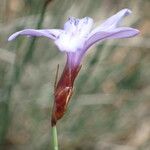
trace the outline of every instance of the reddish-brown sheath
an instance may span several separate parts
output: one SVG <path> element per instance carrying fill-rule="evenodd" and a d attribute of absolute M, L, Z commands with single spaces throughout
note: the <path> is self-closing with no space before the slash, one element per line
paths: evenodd
<path fill-rule="evenodd" d="M 52 126 L 56 125 L 57 120 L 61 119 L 63 116 L 65 112 L 69 101 L 72 95 L 73 91 L 73 87 L 74 81 L 81 67 L 82 66 L 74 66 L 70 67 L 67 62 L 66 65 L 62 74 L 58 82 L 54 92 L 54 103 L 53 107 L 52 116 L 51 122 Z"/>

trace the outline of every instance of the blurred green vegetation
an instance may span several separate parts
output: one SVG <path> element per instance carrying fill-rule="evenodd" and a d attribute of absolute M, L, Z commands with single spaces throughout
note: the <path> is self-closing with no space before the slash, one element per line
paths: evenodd
<path fill-rule="evenodd" d="M 129 8 L 134 12 L 131 16 L 124 20 L 124 25 L 131 26 L 138 28 L 141 32 L 140 36 L 130 39 L 110 40 L 99 44 L 91 48 L 83 61 L 83 65 L 78 78 L 75 84 L 75 91 L 67 112 L 63 119 L 59 121 L 58 126 L 60 150 L 149 150 L 150 144 L 150 78 L 150 46 L 149 42 L 150 36 L 150 18 L 149 14 L 150 0 L 111 0 L 81 0 L 83 1 L 75 0 L 1 0 L 0 3 L 0 150 L 42 150 L 46 150 L 50 149 L 50 117 L 53 101 L 53 88 L 57 64 L 60 64 L 61 72 L 65 63 L 65 58 L 64 54 L 60 53 L 54 44 L 46 38 L 34 38 L 20 37 L 13 41 L 8 43 L 7 39 L 9 35 L 19 30 L 26 28 L 62 28 L 64 23 L 69 16 L 73 16 L 81 18 L 85 16 L 91 16 L 95 21 L 96 26 L 105 19 L 123 8 Z"/>

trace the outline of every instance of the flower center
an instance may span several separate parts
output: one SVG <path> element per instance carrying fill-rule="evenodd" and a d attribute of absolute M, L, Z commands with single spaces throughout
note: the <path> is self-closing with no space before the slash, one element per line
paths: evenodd
<path fill-rule="evenodd" d="M 72 52 L 76 52 L 78 50 L 82 49 L 85 39 L 82 37 L 80 35 L 77 30 L 77 32 L 68 33 L 65 31 L 64 31 L 55 42 L 55 43 L 59 48 L 60 49 L 63 51 Z"/>
<path fill-rule="evenodd" d="M 65 24 L 64 27 L 64 31 L 59 35 L 58 39 L 55 40 L 55 43 L 61 51 L 71 52 L 75 52 L 79 50 L 82 50 L 83 46 L 88 34 L 89 34 L 91 27 L 93 23 L 92 19 L 87 17 L 86 17 L 82 19 L 77 19 L 72 17 L 71 16 Z"/>

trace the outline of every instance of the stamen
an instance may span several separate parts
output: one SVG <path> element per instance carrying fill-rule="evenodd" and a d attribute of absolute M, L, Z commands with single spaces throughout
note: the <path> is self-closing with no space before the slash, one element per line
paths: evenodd
<path fill-rule="evenodd" d="M 89 19 L 88 17 L 85 17 L 86 20 L 84 20 L 84 23 L 87 24 Z"/>
<path fill-rule="evenodd" d="M 79 19 L 75 19 L 74 25 L 77 26 L 79 23 Z"/>

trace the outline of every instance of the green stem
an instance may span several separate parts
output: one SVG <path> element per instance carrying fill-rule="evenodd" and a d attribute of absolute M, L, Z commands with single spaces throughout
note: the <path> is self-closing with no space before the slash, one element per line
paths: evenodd
<path fill-rule="evenodd" d="M 53 150 L 58 150 L 58 143 L 57 130 L 56 125 L 52 127 L 52 140 L 53 146 Z"/>

